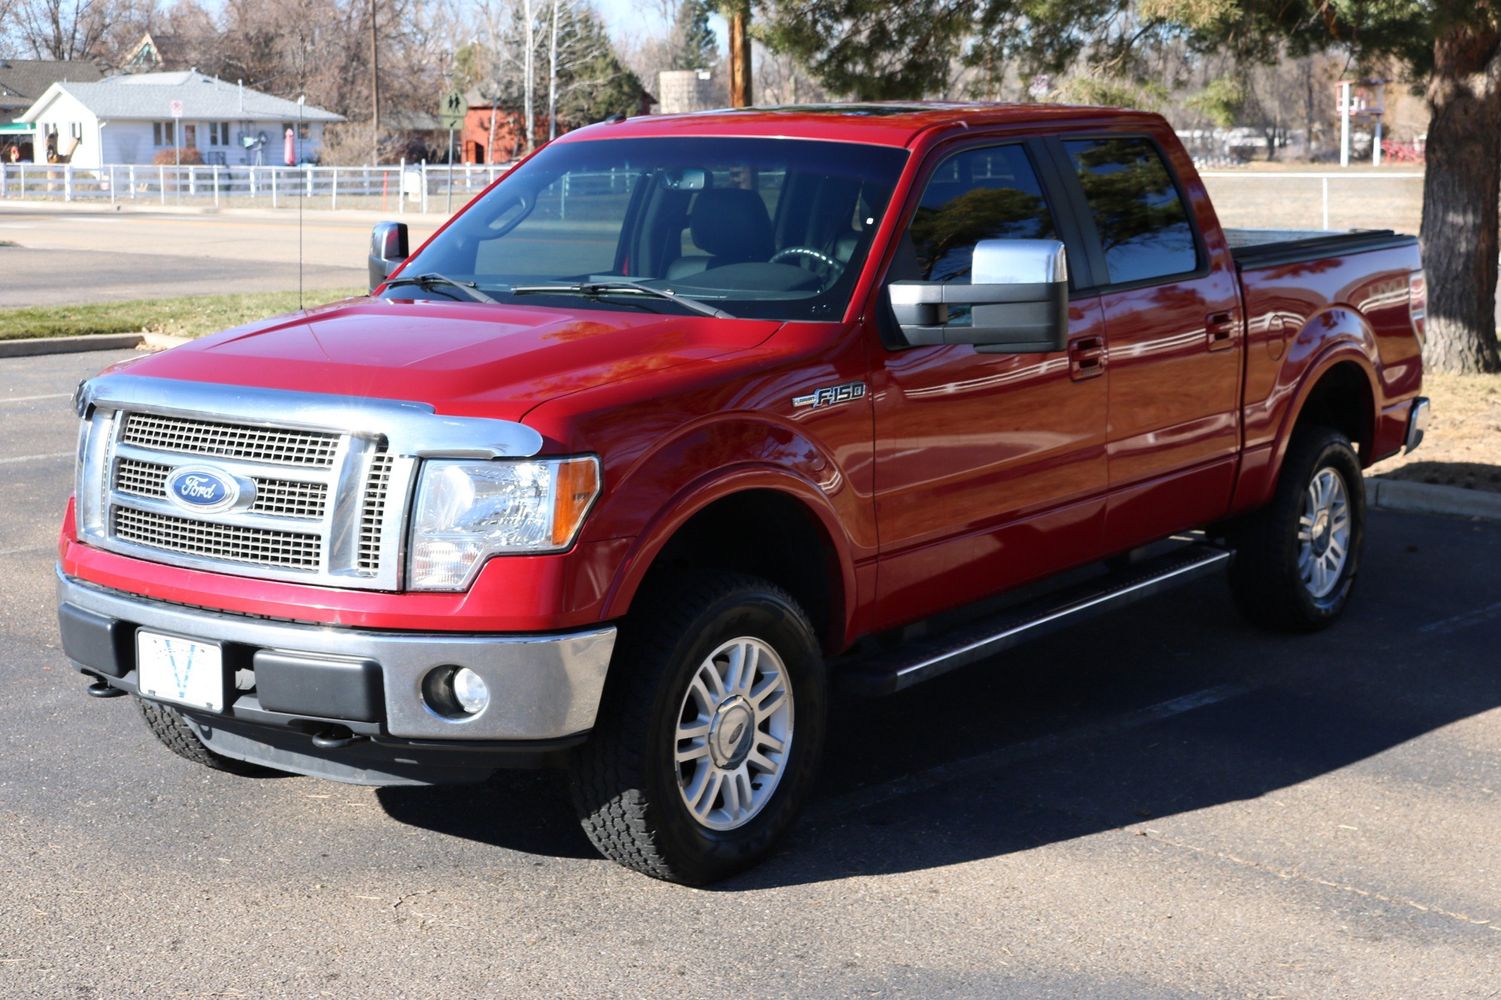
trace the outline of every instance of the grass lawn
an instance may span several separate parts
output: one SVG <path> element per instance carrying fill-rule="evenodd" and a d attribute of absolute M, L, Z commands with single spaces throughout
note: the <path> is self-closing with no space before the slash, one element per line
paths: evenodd
<path fill-rule="evenodd" d="M 185 297 L 70 306 L 0 309 L 0 339 L 148 332 L 193 338 L 266 317 L 297 310 L 298 293 L 286 292 Z M 307 290 L 303 302 L 309 307 L 365 293 L 364 288 Z"/>
<path fill-rule="evenodd" d="M 1430 373 L 1424 375 L 1423 393 L 1432 399 L 1432 413 L 1424 441 L 1414 453 L 1377 463 L 1370 472 L 1392 478 L 1501 493 L 1501 374 L 1457 375 Z"/>

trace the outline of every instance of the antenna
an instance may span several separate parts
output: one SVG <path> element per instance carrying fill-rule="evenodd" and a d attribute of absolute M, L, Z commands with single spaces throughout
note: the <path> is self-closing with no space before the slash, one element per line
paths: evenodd
<path fill-rule="evenodd" d="M 303 209 L 303 205 L 307 194 L 306 178 L 304 174 L 298 200 L 298 249 L 299 311 L 305 310 L 304 295 Z M 300 145 L 302 136 L 305 95 L 299 95 L 297 100 L 298 108 L 298 124 L 293 146 L 295 159 L 301 167 L 301 152 Z"/>

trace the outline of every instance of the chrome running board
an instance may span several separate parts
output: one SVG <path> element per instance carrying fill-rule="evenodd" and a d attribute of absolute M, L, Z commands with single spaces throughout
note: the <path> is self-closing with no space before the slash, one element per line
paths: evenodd
<path fill-rule="evenodd" d="M 1059 590 L 934 637 L 907 642 L 892 651 L 856 658 L 836 674 L 842 684 L 859 694 L 878 695 L 894 693 L 1095 616 L 1113 610 L 1224 568 L 1232 557 L 1232 551 L 1197 542 L 1115 572 Z"/>

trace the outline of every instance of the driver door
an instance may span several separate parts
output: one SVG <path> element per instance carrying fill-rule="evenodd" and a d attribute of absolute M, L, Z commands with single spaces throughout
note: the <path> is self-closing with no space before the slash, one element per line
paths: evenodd
<path fill-rule="evenodd" d="M 877 518 L 880 536 L 879 591 L 881 627 L 910 621 L 1098 557 L 1105 511 L 1107 378 L 1101 357 L 1105 333 L 1099 297 L 1071 291 L 1090 284 L 1074 277 L 1087 264 L 1072 226 L 1051 209 L 1059 200 L 1035 164 L 1048 161 L 1030 141 L 962 147 L 936 159 L 916 204 L 908 206 L 905 230 L 882 283 L 903 279 L 967 282 L 974 244 L 982 239 L 1062 239 L 1070 253 L 1069 350 L 1044 353 L 999 353 L 969 345 L 903 347 L 883 291 L 880 300 L 886 321 L 871 324 Z"/>

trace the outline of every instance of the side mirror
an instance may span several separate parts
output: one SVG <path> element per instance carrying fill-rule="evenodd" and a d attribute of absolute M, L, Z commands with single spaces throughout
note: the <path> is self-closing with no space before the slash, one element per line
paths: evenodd
<path fill-rule="evenodd" d="M 373 227 L 368 265 L 369 289 L 373 292 L 409 255 L 409 240 L 407 224 L 398 222 L 380 222 Z"/>
<path fill-rule="evenodd" d="M 1068 332 L 1067 256 L 1063 244 L 1054 240 L 982 240 L 974 247 L 970 284 L 910 281 L 892 282 L 888 287 L 891 305 L 908 345 L 971 344 L 984 351 L 1000 353 L 1055 352 L 1065 350 Z"/>

